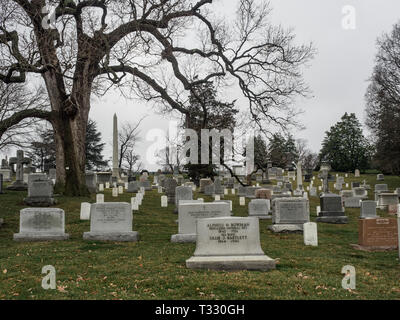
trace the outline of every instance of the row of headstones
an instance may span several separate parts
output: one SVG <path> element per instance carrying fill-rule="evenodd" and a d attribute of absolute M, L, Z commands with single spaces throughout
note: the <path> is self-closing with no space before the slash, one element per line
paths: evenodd
<path fill-rule="evenodd" d="M 179 234 L 172 236 L 171 240 L 175 242 L 191 242 L 196 241 L 197 245 L 194 256 L 187 261 L 188 267 L 199 268 L 230 268 L 248 268 L 269 269 L 275 267 L 275 262 L 263 253 L 260 246 L 258 219 L 254 218 L 231 218 L 231 211 L 227 203 L 181 203 L 179 207 L 179 228 Z M 87 240 L 138 241 L 138 233 L 132 230 L 132 207 L 126 203 L 97 203 L 90 206 L 90 232 L 85 232 L 83 238 Z M 25 209 L 21 212 L 20 233 L 14 236 L 14 240 L 62 240 L 67 239 L 68 235 L 64 233 L 65 226 L 63 210 L 57 209 Z M 271 229 L 280 228 L 287 224 L 293 223 L 293 211 L 303 216 L 295 225 L 300 228 L 301 222 L 306 223 L 305 239 L 314 239 L 313 244 L 317 238 L 316 232 L 311 232 L 311 237 L 308 231 L 316 229 L 316 225 L 309 224 L 309 208 L 307 199 L 292 198 L 294 199 L 275 199 L 275 219 Z M 229 258 L 229 254 L 233 254 L 236 258 Z"/>

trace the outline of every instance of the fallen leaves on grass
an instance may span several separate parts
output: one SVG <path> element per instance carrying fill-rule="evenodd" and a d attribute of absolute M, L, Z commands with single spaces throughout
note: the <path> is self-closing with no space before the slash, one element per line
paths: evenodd
<path fill-rule="evenodd" d="M 60 293 L 65 293 L 68 291 L 64 290 L 68 287 L 66 286 L 59 285 L 61 286 L 57 286 L 57 291 L 62 292 Z"/>

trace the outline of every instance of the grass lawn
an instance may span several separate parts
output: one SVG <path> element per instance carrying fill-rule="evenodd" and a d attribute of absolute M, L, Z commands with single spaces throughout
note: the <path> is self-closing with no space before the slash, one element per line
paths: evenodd
<path fill-rule="evenodd" d="M 267 272 L 247 271 L 234 272 L 210 271 L 196 271 L 185 268 L 185 260 L 191 257 L 196 244 L 177 244 L 169 242 L 171 235 L 177 233 L 178 228 L 173 206 L 160 208 L 160 194 L 155 190 L 146 193 L 140 211 L 134 213 L 133 230 L 139 232 L 141 240 L 136 243 L 92 242 L 82 240 L 83 232 L 89 231 L 89 221 L 80 221 L 80 202 L 95 202 L 95 194 L 90 198 L 77 198 L 57 197 L 58 207 L 64 209 L 66 214 L 66 232 L 70 234 L 69 241 L 25 243 L 13 242 L 13 236 L 19 229 L 19 210 L 25 207 L 22 201 L 27 193 L 6 191 L 0 198 L 0 217 L 6 221 L 0 228 L 0 299 L 234 299 L 400 299 L 400 265 L 397 251 L 383 252 L 364 252 L 353 249 L 349 244 L 358 242 L 358 223 L 359 209 L 345 209 L 349 219 L 349 225 L 318 224 L 319 247 L 304 246 L 302 234 L 274 234 L 266 228 L 272 221 L 260 221 L 261 244 L 265 253 L 272 258 L 279 259 L 276 270 Z M 360 179 L 350 175 L 346 182 L 366 180 L 371 186 L 368 197 L 373 198 L 373 186 L 378 183 L 387 183 L 390 190 L 400 186 L 400 177 L 385 176 L 385 182 L 376 182 L 376 175 L 362 175 Z M 52 265 L 56 268 L 57 290 L 45 290 L 41 288 L 42 277 L 41 270 L 44 265 Z M 341 284 L 344 275 L 340 271 L 344 265 L 353 265 L 356 270 L 356 291 L 343 290 Z M 247 216 L 247 199 L 245 207 L 239 206 L 239 198 L 230 194 L 224 198 L 232 200 L 234 216 Z M 105 190 L 105 201 L 130 201 L 131 194 L 124 194 L 112 199 L 110 190 Z M 316 219 L 316 206 L 320 204 L 318 197 L 310 197 L 311 221 Z M 212 198 L 195 192 L 194 199 L 201 197 L 208 201 Z M 389 216 L 378 209 L 378 214 L 384 217 Z"/>

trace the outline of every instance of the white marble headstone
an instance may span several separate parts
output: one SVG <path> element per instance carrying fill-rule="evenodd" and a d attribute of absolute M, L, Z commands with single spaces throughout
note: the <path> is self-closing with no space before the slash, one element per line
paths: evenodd
<path fill-rule="evenodd" d="M 318 246 L 318 239 L 317 228 L 317 224 L 313 222 L 303 223 L 304 245 Z"/>
<path fill-rule="evenodd" d="M 114 187 L 112 190 L 112 196 L 114 197 L 118 197 L 118 189 Z"/>
<path fill-rule="evenodd" d="M 90 212 L 91 204 L 86 202 L 82 202 L 84 203 L 81 203 L 80 218 L 82 220 L 90 220 Z"/>
<path fill-rule="evenodd" d="M 104 194 L 97 194 L 96 197 L 96 203 L 104 203 Z"/>
<path fill-rule="evenodd" d="M 168 207 L 168 197 L 166 196 L 161 196 L 161 207 Z"/>

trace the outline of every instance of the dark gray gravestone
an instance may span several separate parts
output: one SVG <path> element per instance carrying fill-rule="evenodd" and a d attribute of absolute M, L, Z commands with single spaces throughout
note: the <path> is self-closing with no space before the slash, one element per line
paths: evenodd
<path fill-rule="evenodd" d="M 24 203 L 30 206 L 39 207 L 46 207 L 54 205 L 56 203 L 53 197 L 53 184 L 51 180 L 47 179 L 47 177 L 40 177 L 40 174 L 38 178 L 29 179 L 28 186 L 28 197 L 24 199 Z"/>
<path fill-rule="evenodd" d="M 0 194 L 4 193 L 3 192 L 2 189 L 3 191 L 3 176 L 4 175 L 0 174 Z"/>
<path fill-rule="evenodd" d="M 139 185 L 137 181 L 132 181 L 128 183 L 128 187 L 127 192 L 130 193 L 137 193 L 139 190 Z"/>
<path fill-rule="evenodd" d="M 344 224 L 348 223 L 348 218 L 345 214 L 342 205 L 342 199 L 339 195 L 331 193 L 323 193 L 320 198 L 321 211 L 319 215 L 315 221 L 320 222 L 338 224 Z"/>
<path fill-rule="evenodd" d="M 165 180 L 165 192 L 167 196 L 169 205 L 170 204 L 175 204 L 175 191 L 177 186 L 177 182 L 175 179 L 169 178 Z"/>

